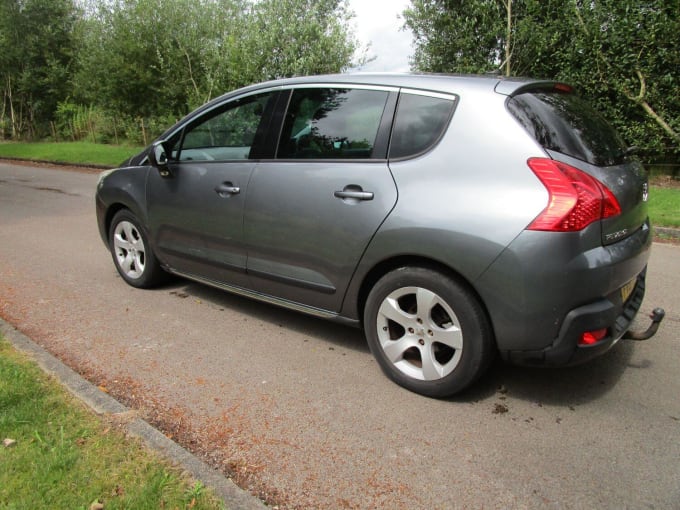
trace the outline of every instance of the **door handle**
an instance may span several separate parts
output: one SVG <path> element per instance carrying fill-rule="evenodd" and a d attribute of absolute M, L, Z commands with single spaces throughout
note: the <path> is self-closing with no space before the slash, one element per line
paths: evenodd
<path fill-rule="evenodd" d="M 224 198 L 233 195 L 240 194 L 240 187 L 235 186 L 230 182 L 226 182 L 219 185 L 215 188 L 215 191 L 219 196 Z"/>
<path fill-rule="evenodd" d="M 364 201 L 373 200 L 374 196 L 373 192 L 368 192 L 360 190 L 346 189 L 342 191 L 335 191 L 333 196 L 344 200 L 348 199 L 352 201 Z"/>

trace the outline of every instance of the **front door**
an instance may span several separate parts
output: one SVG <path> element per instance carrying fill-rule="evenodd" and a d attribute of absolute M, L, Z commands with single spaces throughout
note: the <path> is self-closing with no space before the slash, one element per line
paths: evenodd
<path fill-rule="evenodd" d="M 256 162 L 252 156 L 264 135 L 262 127 L 273 100 L 273 93 L 253 95 L 227 102 L 209 111 L 192 121 L 168 141 L 170 151 L 169 176 L 163 176 L 158 172 L 150 172 L 147 187 L 147 194 L 150 230 L 158 257 L 173 269 L 186 274 L 237 285 L 246 285 L 246 250 L 243 243 L 243 214 L 248 184 Z"/>

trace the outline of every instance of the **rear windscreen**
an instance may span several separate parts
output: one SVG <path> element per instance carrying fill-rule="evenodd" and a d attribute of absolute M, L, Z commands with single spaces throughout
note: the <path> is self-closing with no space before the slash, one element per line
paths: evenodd
<path fill-rule="evenodd" d="M 556 92 L 538 92 L 534 91 L 520 94 L 510 99 L 507 105 L 509 110 L 535 139 L 546 149 L 558 152 L 598 166 L 609 166 L 622 163 L 626 152 L 626 147 L 614 129 L 591 107 L 584 101 L 573 94 Z"/>

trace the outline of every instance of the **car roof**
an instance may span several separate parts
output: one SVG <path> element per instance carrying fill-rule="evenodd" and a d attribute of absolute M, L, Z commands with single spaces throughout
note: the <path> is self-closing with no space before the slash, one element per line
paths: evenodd
<path fill-rule="evenodd" d="M 253 85 L 226 94 L 221 98 L 253 90 L 268 88 L 286 88 L 317 83 L 326 85 L 331 84 L 365 85 L 419 89 L 445 93 L 460 93 L 467 89 L 485 89 L 511 95 L 519 89 L 529 86 L 544 85 L 552 82 L 527 78 L 507 77 L 496 75 L 474 75 L 452 74 L 422 73 L 357 73 L 333 74 L 296 77 L 269 81 Z"/>

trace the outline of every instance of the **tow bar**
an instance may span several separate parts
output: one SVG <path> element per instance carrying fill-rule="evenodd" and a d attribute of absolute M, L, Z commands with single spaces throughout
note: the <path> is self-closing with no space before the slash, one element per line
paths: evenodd
<path fill-rule="evenodd" d="M 650 316 L 652 322 L 646 331 L 639 333 L 631 331 L 630 330 L 625 333 L 622 338 L 631 340 L 640 341 L 646 340 L 650 338 L 655 335 L 659 327 L 659 326 L 665 315 L 665 310 L 661 308 L 655 308 Z"/>

